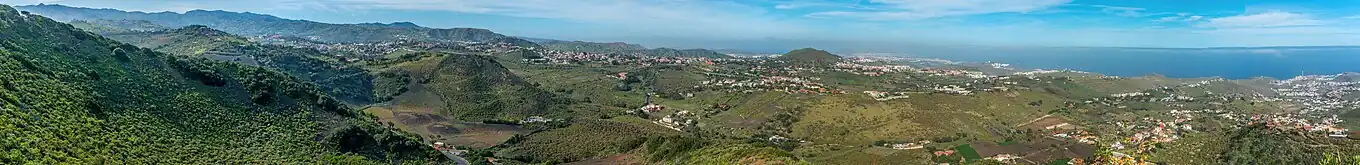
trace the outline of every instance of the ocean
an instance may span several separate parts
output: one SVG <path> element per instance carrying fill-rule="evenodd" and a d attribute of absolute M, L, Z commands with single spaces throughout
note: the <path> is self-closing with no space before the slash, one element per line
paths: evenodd
<path fill-rule="evenodd" d="M 1115 76 L 1143 76 L 1157 74 L 1175 78 L 1210 77 L 1222 77 L 1232 79 L 1245 79 L 1264 76 L 1280 79 L 1285 79 L 1300 75 L 1335 74 L 1346 72 L 1360 72 L 1360 47 L 1280 47 L 1278 48 L 1222 48 L 1188 49 L 1132 48 L 1021 48 L 947 49 L 925 50 L 906 54 L 907 57 L 922 57 L 971 62 L 994 62 L 1012 64 L 1013 67 L 1035 69 L 1069 69 L 1092 72 Z"/>

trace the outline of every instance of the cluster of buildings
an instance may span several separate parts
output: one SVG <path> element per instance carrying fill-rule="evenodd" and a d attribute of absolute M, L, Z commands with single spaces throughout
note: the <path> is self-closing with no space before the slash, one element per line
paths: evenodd
<path fill-rule="evenodd" d="M 1339 75 L 1305 75 L 1272 83 L 1277 87 L 1273 90 L 1283 99 L 1297 103 L 1302 109 L 1301 114 L 1308 115 L 1315 117 L 1325 117 L 1328 115 L 1337 114 L 1339 110 L 1360 106 L 1360 102 L 1353 98 L 1345 98 L 1355 92 L 1360 92 L 1360 82 L 1354 81 L 1348 82 L 1340 81 L 1336 81 Z"/>
<path fill-rule="evenodd" d="M 931 89 L 935 91 L 936 92 L 949 94 L 960 95 L 971 95 L 973 92 L 965 88 L 955 85 L 945 85 L 943 86 L 938 86 Z"/>
<path fill-rule="evenodd" d="M 542 49 L 531 50 L 543 56 L 541 59 L 525 59 L 526 62 L 538 64 L 557 64 L 561 65 L 574 64 L 589 64 L 612 65 L 638 65 L 642 66 L 663 65 L 681 65 L 694 64 L 715 65 L 734 61 L 749 60 L 751 59 L 719 58 L 693 57 L 669 57 L 639 56 L 611 53 L 596 53 L 572 51 L 565 51 Z"/>
<path fill-rule="evenodd" d="M 808 78 L 779 76 L 763 76 L 753 79 L 744 79 L 718 78 L 702 81 L 700 85 L 695 87 L 711 90 L 718 90 L 733 93 L 737 92 L 748 93 L 760 91 L 779 91 L 788 93 L 815 94 L 844 93 L 844 91 L 825 88 L 823 84 L 816 82 L 819 78 L 812 77 Z"/>
<path fill-rule="evenodd" d="M 520 124 L 539 123 L 544 123 L 556 121 L 556 119 L 545 118 L 540 116 L 532 116 L 518 122 Z"/>
<path fill-rule="evenodd" d="M 666 109 L 667 108 L 659 104 L 649 103 L 639 108 L 640 111 L 648 113 L 653 113 L 662 111 Z"/>
<path fill-rule="evenodd" d="M 1261 115 L 1259 114 L 1249 117 L 1247 123 L 1252 124 L 1261 123 L 1268 127 L 1276 129 L 1292 131 L 1304 132 L 1321 133 L 1328 137 L 1341 138 L 1348 138 L 1350 130 L 1336 125 L 1343 121 L 1335 116 L 1312 121 L 1305 119 L 1298 115 L 1291 114 L 1275 115 Z"/>
<path fill-rule="evenodd" d="M 869 90 L 871 91 L 866 91 L 862 92 L 865 93 L 871 97 L 872 98 L 879 101 L 884 101 L 896 99 L 902 99 L 909 98 L 908 94 L 912 94 L 909 92 L 885 92 L 875 91 Z"/>
<path fill-rule="evenodd" d="M 653 123 L 675 130 L 680 131 L 682 128 L 696 125 L 698 123 L 694 120 L 698 116 L 688 111 L 684 111 L 682 110 L 665 116 L 659 119 Z"/>
<path fill-rule="evenodd" d="M 1122 149 L 1128 147 L 1137 147 L 1134 149 L 1140 153 L 1148 151 L 1153 148 L 1153 144 L 1171 142 L 1180 139 L 1185 132 L 1194 131 L 1194 127 L 1186 122 L 1194 119 L 1181 115 L 1176 115 L 1175 119 L 1171 120 L 1164 120 L 1147 117 L 1129 123 L 1117 122 L 1115 125 L 1124 131 L 1131 131 L 1135 133 L 1125 138 L 1121 141 L 1118 141 L 1111 146 L 1112 149 Z"/>
<path fill-rule="evenodd" d="M 1150 93 L 1142 92 L 1131 92 L 1129 93 L 1123 93 L 1115 94 L 1111 94 L 1111 97 L 1120 98 L 1127 98 L 1145 96 L 1150 96 Z"/>
<path fill-rule="evenodd" d="M 1183 83 L 1182 87 L 1192 87 L 1190 88 L 1205 86 L 1203 85 L 1208 85 L 1212 83 L 1217 82 L 1225 81 L 1225 79 L 1221 78 L 1214 78 L 1216 79 L 1205 80 L 1192 83 L 1184 84 Z"/>
<path fill-rule="evenodd" d="M 1088 74 L 1092 74 L 1089 72 L 1082 71 L 1063 69 L 1065 70 L 1052 70 L 1038 69 L 1034 69 L 1036 70 L 1022 72 L 1018 72 L 1012 73 L 1013 75 L 1026 76 L 1031 76 L 1029 77 L 1047 74 L 1060 73 L 1065 73 Z M 1120 77 L 1116 76 L 1102 76 L 1102 78 L 1113 79 L 1117 79 Z"/>
<path fill-rule="evenodd" d="M 976 79 L 982 79 L 992 77 L 982 72 L 976 71 L 963 70 L 955 69 L 922 69 L 918 71 L 921 73 L 925 73 L 940 76 L 954 76 L 971 78 Z"/>
<path fill-rule="evenodd" d="M 926 140 L 921 141 L 906 143 L 896 143 L 884 144 L 884 147 L 887 147 L 898 150 L 905 150 L 920 149 L 924 148 L 925 145 L 930 144 L 933 142 Z"/>
<path fill-rule="evenodd" d="M 858 75 L 875 76 L 879 76 L 883 74 L 909 71 L 916 70 L 910 66 L 902 65 L 864 65 L 859 63 L 845 62 L 840 62 L 833 65 L 833 71 L 840 71 L 854 74 Z"/>

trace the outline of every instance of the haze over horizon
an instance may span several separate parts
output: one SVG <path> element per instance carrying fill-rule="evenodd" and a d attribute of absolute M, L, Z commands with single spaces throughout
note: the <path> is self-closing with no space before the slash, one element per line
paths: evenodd
<path fill-rule="evenodd" d="M 507 35 L 548 39 L 635 43 L 653 47 L 772 50 L 800 47 L 823 47 L 843 51 L 891 51 L 903 46 L 935 46 L 946 45 L 1044 47 L 1144 47 L 1169 48 L 1360 45 L 1360 30 L 1348 28 L 1360 24 L 1360 12 L 1354 9 L 1358 2 L 1310 1 L 1271 2 L 1267 1 L 1201 1 L 1189 2 L 1162 0 L 1130 2 L 1126 1 L 1050 0 L 983 0 L 961 1 L 905 0 L 876 0 L 845 2 L 812 0 L 698 1 L 555 1 L 514 0 L 502 1 L 338 0 L 316 0 L 170 1 L 26 0 L 0 0 L 2 4 L 29 5 L 42 3 L 148 12 L 203 10 L 219 10 L 266 14 L 286 18 L 333 23 L 412 22 L 422 26 L 440 28 L 462 27 L 483 28 Z"/>

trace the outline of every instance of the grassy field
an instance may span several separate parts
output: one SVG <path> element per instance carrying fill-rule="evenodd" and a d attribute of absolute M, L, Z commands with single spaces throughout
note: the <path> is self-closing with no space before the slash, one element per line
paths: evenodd
<path fill-rule="evenodd" d="M 961 154 L 967 161 L 971 162 L 981 160 L 982 158 L 974 148 L 972 148 L 970 144 L 963 144 L 965 145 L 961 145 L 954 148 L 955 149 L 957 154 Z"/>

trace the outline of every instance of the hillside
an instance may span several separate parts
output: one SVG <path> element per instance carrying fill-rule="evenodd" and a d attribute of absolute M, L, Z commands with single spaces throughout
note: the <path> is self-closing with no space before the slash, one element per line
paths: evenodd
<path fill-rule="evenodd" d="M 1333 162 L 1323 163 L 1325 157 L 1332 156 L 1334 161 L 1338 155 L 1347 155 L 1360 154 L 1360 141 L 1334 138 L 1323 138 L 1268 128 L 1262 124 L 1258 124 L 1226 132 L 1224 142 L 1228 143 L 1223 146 L 1219 158 L 1223 163 L 1232 164 L 1338 164 Z M 1342 160 L 1349 156 L 1342 156 Z"/>
<path fill-rule="evenodd" d="M 507 120 L 516 121 L 531 116 L 544 116 L 550 113 L 560 113 L 563 100 L 546 91 L 537 88 L 511 72 L 490 56 L 463 54 L 429 53 L 419 53 L 413 61 L 401 63 L 394 66 L 376 71 L 381 75 L 377 81 L 395 84 L 379 84 L 383 86 L 399 86 L 401 92 L 394 94 L 393 103 L 397 106 L 406 106 L 433 109 L 423 112 L 450 116 L 453 120 L 477 122 L 488 120 Z"/>
<path fill-rule="evenodd" d="M 182 27 L 192 25 L 203 25 L 235 34 L 251 36 L 273 35 L 278 34 L 302 37 L 325 42 L 342 43 L 374 42 L 395 40 L 405 38 L 424 40 L 439 40 L 481 42 L 486 42 L 494 40 L 520 40 L 520 39 L 495 33 L 489 30 L 472 28 L 454 28 L 444 29 L 420 27 L 407 23 L 398 23 L 377 25 L 373 24 L 332 24 L 301 20 L 291 20 L 263 14 L 216 11 L 194 10 L 183 13 L 163 12 L 152 13 L 132 12 L 110 9 L 96 9 L 55 5 L 32 5 L 30 6 L 19 6 L 18 9 L 60 20 L 142 20 L 166 27 Z"/>
<path fill-rule="evenodd" d="M 825 51 L 812 48 L 803 48 L 801 49 L 793 50 L 778 57 L 774 59 L 779 60 L 788 61 L 794 63 L 834 63 L 840 61 L 841 57 L 830 53 Z"/>
<path fill-rule="evenodd" d="M 538 43 L 544 47 L 550 49 L 562 51 L 585 52 L 589 53 L 614 54 L 618 54 L 640 56 L 669 57 L 695 57 L 718 58 L 731 58 L 731 56 L 710 50 L 702 49 L 682 49 L 660 48 L 649 49 L 639 45 L 619 42 L 609 43 L 601 43 L 578 41 L 569 41 L 545 40 Z"/>
<path fill-rule="evenodd" d="M 316 50 L 310 49 L 258 44 L 241 37 L 207 27 L 194 25 L 181 28 L 158 31 L 146 31 L 106 34 L 105 36 L 119 41 L 154 50 L 171 54 L 210 59 L 265 67 L 286 73 L 301 80 L 318 84 L 322 90 L 349 103 L 362 105 L 378 101 L 373 98 L 372 75 L 362 68 L 350 66 L 340 62 L 332 56 Z"/>
<path fill-rule="evenodd" d="M 298 82 L 280 73 L 257 67 L 159 53 L 101 37 L 44 17 L 20 12 L 7 6 L 0 5 L 0 61 L 0 116 L 5 121 L 0 123 L 0 148 L 9 148 L 0 158 L 0 164 L 248 164 L 265 162 L 307 164 L 372 164 L 398 162 L 419 164 L 434 163 L 445 164 L 448 160 L 416 139 L 379 125 L 365 114 L 349 108 L 306 83 Z"/>

